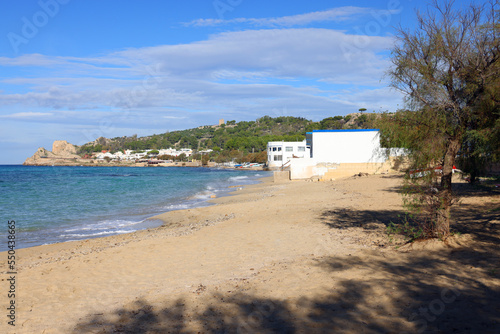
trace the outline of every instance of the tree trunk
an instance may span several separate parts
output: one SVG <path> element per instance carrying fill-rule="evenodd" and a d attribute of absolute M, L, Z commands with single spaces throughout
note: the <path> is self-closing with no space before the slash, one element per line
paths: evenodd
<path fill-rule="evenodd" d="M 442 168 L 441 187 L 439 196 L 441 201 L 439 208 L 437 210 L 436 229 L 437 237 L 445 239 L 450 235 L 450 230 L 451 208 L 453 196 L 452 191 L 452 183 L 453 167 L 455 163 L 456 156 L 460 148 L 460 140 L 456 137 L 448 139 L 448 145 L 447 145 Z"/>

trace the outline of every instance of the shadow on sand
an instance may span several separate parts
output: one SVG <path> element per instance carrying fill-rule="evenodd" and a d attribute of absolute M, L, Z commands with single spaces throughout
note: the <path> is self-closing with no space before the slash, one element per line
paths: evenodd
<path fill-rule="evenodd" d="M 316 299 L 282 300 L 258 298 L 244 293 L 237 293 L 231 296 L 219 294 L 212 296 L 210 303 L 201 309 L 188 309 L 183 298 L 156 308 L 143 300 L 138 302 L 131 308 L 116 310 L 109 313 L 91 316 L 75 327 L 74 333 L 290 333 L 497 333 L 500 329 L 500 291 L 497 283 L 494 288 L 473 277 L 460 275 L 455 269 L 457 265 L 462 266 L 459 255 L 455 261 L 448 259 L 439 260 L 422 257 L 415 258 L 410 264 L 393 263 L 385 261 L 367 261 L 356 257 L 327 259 L 319 265 L 332 272 L 348 270 L 353 267 L 382 272 L 387 276 L 368 280 L 363 279 L 336 281 L 331 291 L 326 291 L 325 295 Z"/>
<path fill-rule="evenodd" d="M 144 300 L 139 300 L 135 304 L 101 314 L 90 314 L 74 327 L 74 333 L 404 333 L 500 333 L 500 223 L 498 219 L 498 211 L 490 206 L 473 206 L 462 205 L 454 207 L 454 214 L 457 219 L 454 230 L 473 235 L 474 242 L 471 246 L 409 253 L 365 251 L 356 256 L 318 258 L 317 265 L 331 281 L 331 287 L 315 298 L 263 299 L 243 291 L 230 293 L 205 293 L 203 303 L 194 306 L 191 298 L 180 298 L 174 301 L 168 301 L 167 296 L 162 304 L 153 305 Z M 369 221 L 377 221 L 386 224 L 397 219 L 401 212 L 393 211 L 333 210 L 324 213 L 318 220 L 333 228 L 366 227 L 369 232 Z M 349 271 L 358 272 L 346 278 Z"/>

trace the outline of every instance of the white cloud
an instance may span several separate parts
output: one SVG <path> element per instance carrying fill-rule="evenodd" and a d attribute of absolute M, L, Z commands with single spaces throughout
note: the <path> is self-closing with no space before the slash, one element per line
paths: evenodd
<path fill-rule="evenodd" d="M 29 68 L 30 76 L 4 76 L 0 84 L 6 87 L 0 94 L 0 116 L 6 122 L 22 121 L 49 129 L 62 128 L 55 139 L 63 138 L 80 144 L 100 136 L 111 137 L 135 134 L 144 135 L 217 123 L 218 119 L 252 120 L 264 115 L 276 116 L 291 115 L 317 120 L 327 117 L 355 112 L 361 107 L 395 106 L 399 97 L 385 88 L 380 80 L 389 63 L 383 54 L 392 46 L 393 40 L 389 37 L 365 36 L 361 37 L 330 29 L 305 28 L 301 29 L 265 29 L 228 32 L 213 35 L 205 40 L 182 44 L 128 49 L 95 57 L 55 57 L 40 55 L 28 55 L 15 58 L 0 58 L 0 64 L 9 74 L 19 68 Z"/>
<path fill-rule="evenodd" d="M 351 6 L 347 6 L 343 7 L 335 8 L 323 11 L 319 11 L 296 15 L 271 18 L 237 18 L 229 20 L 213 19 L 198 19 L 185 24 L 188 26 L 213 26 L 231 24 L 238 24 L 247 23 L 256 26 L 283 27 L 288 27 L 300 25 L 306 25 L 317 22 L 338 21 L 343 21 L 358 15 L 368 13 L 371 9 Z"/>
<path fill-rule="evenodd" d="M 20 85 L 32 87 L 27 92 L 12 94 L 0 94 L 0 105 L 22 104 L 27 106 L 60 109 L 88 109 L 110 107 L 123 109 L 164 107 L 169 108 L 214 109 L 219 107 L 228 108 L 243 101 L 250 104 L 253 99 L 266 98 L 289 98 L 290 93 L 297 94 L 297 86 L 320 86 L 325 84 L 372 86 L 376 88 L 381 86 L 380 80 L 389 62 L 378 54 L 392 45 L 392 38 L 365 36 L 362 46 L 355 43 L 355 37 L 340 31 L 325 29 L 271 29 L 221 33 L 206 40 L 187 44 L 171 45 L 126 50 L 97 58 L 79 58 L 77 63 L 73 58 L 42 56 L 46 60 L 41 62 L 39 57 L 22 57 L 22 64 L 32 67 L 47 64 L 39 69 L 41 73 L 32 78 L 12 78 L 2 81 L 10 85 Z M 117 59 L 127 67 L 100 67 L 101 64 L 111 63 Z M 319 92 L 301 90 L 300 94 L 313 97 Z M 15 58 L 8 62 L 17 67 L 21 61 Z M 308 84 L 300 84 L 303 79 Z"/>
<path fill-rule="evenodd" d="M 355 72 L 360 76 L 365 75 L 365 79 L 373 79 L 373 69 L 379 70 L 388 63 L 377 56 L 377 52 L 385 50 L 394 42 L 388 37 L 366 36 L 363 45 L 352 44 L 356 37 L 337 30 L 312 29 L 286 29 L 256 30 L 222 33 L 204 41 L 173 46 L 169 45 L 151 48 L 135 49 L 122 52 L 121 57 L 143 60 L 157 65 L 165 75 L 208 79 L 224 70 L 226 75 L 232 72 L 236 74 L 236 78 L 244 73 L 246 77 L 256 78 L 261 77 L 285 77 L 334 78 Z"/>
<path fill-rule="evenodd" d="M 53 116 L 53 113 L 32 112 L 20 112 L 18 113 L 11 114 L 5 115 L 0 115 L 0 118 L 9 119 L 20 119 L 24 120 L 33 119 L 38 119 Z"/>
<path fill-rule="evenodd" d="M 30 54 L 28 55 L 23 55 L 18 57 L 12 58 L 4 57 L 0 57 L 0 65 L 5 66 L 52 66 L 60 63 L 56 57 L 50 57 L 39 54 Z"/>

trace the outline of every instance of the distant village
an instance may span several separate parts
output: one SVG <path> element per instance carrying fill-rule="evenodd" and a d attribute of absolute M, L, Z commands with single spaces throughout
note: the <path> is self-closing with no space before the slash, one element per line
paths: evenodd
<path fill-rule="evenodd" d="M 267 141 L 265 151 L 257 153 L 259 157 L 259 161 L 242 162 L 241 157 L 228 155 L 227 160 L 219 161 L 212 156 L 213 149 L 195 150 L 190 148 L 138 149 L 112 149 L 109 144 L 103 151 L 100 140 L 106 138 L 100 138 L 95 141 L 100 148 L 95 152 L 89 151 L 84 155 L 78 153 L 78 147 L 65 141 L 54 141 L 52 152 L 40 147 L 32 157 L 25 161 L 24 165 L 43 165 L 102 166 L 173 167 L 177 166 L 196 167 L 215 167 L 268 169 L 274 171 L 275 178 L 290 180 L 310 179 L 329 180 L 355 174 L 367 174 L 388 173 L 392 171 L 394 162 L 406 155 L 403 150 L 395 148 L 388 149 L 381 146 L 378 129 L 336 129 L 314 130 L 306 132 L 306 139 L 299 141 Z M 219 128 L 225 124 L 222 118 L 214 128 Z M 356 120 L 363 119 L 361 114 Z M 345 123 L 347 118 L 340 117 Z M 230 152 L 241 153 L 234 149 Z M 332 118 L 333 122 L 341 119 Z"/>
<path fill-rule="evenodd" d="M 119 150 L 113 153 L 107 150 L 85 154 L 83 157 L 76 154 L 76 147 L 64 141 L 54 141 L 52 152 L 41 148 L 30 158 L 25 161 L 25 165 L 41 165 L 120 166 L 162 166 L 166 167 L 175 166 L 198 167 L 205 166 L 209 167 L 252 168 L 267 168 L 275 171 L 274 175 L 275 179 L 292 180 L 306 179 L 315 180 L 330 180 L 356 174 L 369 174 L 388 173 L 392 171 L 395 160 L 405 156 L 404 150 L 394 148 L 390 149 L 382 148 L 380 143 L 379 130 L 375 129 L 353 129 L 349 130 L 315 130 L 306 133 L 306 140 L 293 142 L 281 141 L 271 141 L 266 144 L 267 163 L 253 163 L 237 164 L 234 159 L 229 162 L 216 163 L 208 158 L 213 149 L 196 151 L 190 148 L 172 149 Z"/>

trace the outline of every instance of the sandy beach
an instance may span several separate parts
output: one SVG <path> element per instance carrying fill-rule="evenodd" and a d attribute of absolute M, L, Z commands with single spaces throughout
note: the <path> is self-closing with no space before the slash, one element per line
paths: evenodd
<path fill-rule="evenodd" d="M 452 229 L 459 232 L 447 245 L 437 242 L 406 246 L 401 238 L 388 239 L 385 227 L 403 212 L 400 193 L 401 175 L 390 174 L 354 177 L 328 182 L 310 182 L 302 181 L 274 183 L 268 178 L 259 184 L 237 189 L 232 195 L 213 200 L 217 205 L 201 208 L 169 212 L 156 217 L 166 222 L 162 227 L 117 236 L 17 250 L 16 299 L 15 327 L 7 325 L 9 278 L 5 252 L 1 254 L 1 296 L 3 313 L 0 333 L 403 333 L 498 333 L 500 329 L 500 192 L 459 183 L 456 190 L 462 195 L 460 203 L 453 208 L 458 220 Z"/>

